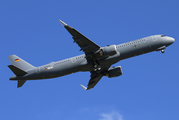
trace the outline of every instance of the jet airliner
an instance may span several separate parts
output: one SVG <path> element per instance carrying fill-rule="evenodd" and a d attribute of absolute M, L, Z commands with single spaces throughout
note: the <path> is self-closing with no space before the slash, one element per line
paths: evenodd
<path fill-rule="evenodd" d="M 160 51 L 164 54 L 166 47 L 167 47 L 173 43 L 174 43 L 175 39 L 171 37 L 163 35 L 156 35 L 150 36 L 132 41 L 126 43 L 115 45 L 108 45 L 104 47 L 101 47 L 86 37 L 75 29 L 71 27 L 65 23 L 63 21 L 59 20 L 60 22 L 72 36 L 74 43 L 78 44 L 79 48 L 80 46 L 80 51 L 84 51 L 84 54 L 63 60 L 55 62 L 52 62 L 43 66 L 35 67 L 22 59 L 19 57 L 15 55 L 8 56 L 9 59 L 11 63 L 12 64 L 7 66 L 12 70 L 12 71 L 15 75 L 11 77 L 10 76 L 10 80 L 14 80 L 18 81 L 17 87 L 21 87 L 27 80 L 33 80 L 46 79 L 58 77 L 78 72 L 84 72 L 88 71 L 91 73 L 89 82 L 88 83 L 87 87 L 86 87 L 82 85 L 81 86 L 84 90 L 88 90 L 94 87 L 104 75 L 110 78 L 115 77 L 117 77 L 123 74 L 121 67 L 121 66 L 112 67 L 110 66 L 122 60 L 132 57 L 140 55 L 154 51 Z"/>

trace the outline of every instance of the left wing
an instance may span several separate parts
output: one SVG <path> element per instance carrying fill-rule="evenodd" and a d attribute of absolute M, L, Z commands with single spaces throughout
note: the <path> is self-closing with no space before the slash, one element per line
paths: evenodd
<path fill-rule="evenodd" d="M 84 90 L 88 90 L 94 87 L 99 81 L 103 76 L 102 74 L 91 74 L 91 79 L 89 81 L 87 89 L 85 86 L 81 85 L 81 86 Z"/>
<path fill-rule="evenodd" d="M 93 42 L 89 39 L 83 35 L 75 29 L 71 27 L 65 23 L 63 21 L 59 20 L 60 22 L 68 31 L 73 37 L 71 37 L 75 40 L 73 41 L 76 42 L 81 49 L 79 50 L 81 51 L 83 50 L 86 56 L 86 58 L 92 57 L 91 58 L 91 60 L 95 61 L 97 59 L 93 57 L 94 53 L 96 53 L 99 49 L 100 51 L 100 46 Z"/>

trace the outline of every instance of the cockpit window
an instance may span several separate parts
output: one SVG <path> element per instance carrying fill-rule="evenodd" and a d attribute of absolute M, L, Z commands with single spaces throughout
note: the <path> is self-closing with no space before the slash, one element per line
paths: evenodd
<path fill-rule="evenodd" d="M 161 35 L 161 37 L 165 37 L 165 35 Z"/>

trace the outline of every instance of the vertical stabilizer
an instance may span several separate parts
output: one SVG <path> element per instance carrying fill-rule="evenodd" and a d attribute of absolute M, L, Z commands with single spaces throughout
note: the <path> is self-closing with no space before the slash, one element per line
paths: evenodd
<path fill-rule="evenodd" d="M 12 65 L 22 70 L 27 71 L 31 69 L 36 68 L 30 64 L 19 57 L 15 55 L 10 55 L 12 56 L 8 56 L 9 59 Z"/>
<path fill-rule="evenodd" d="M 24 76 L 22 75 L 28 74 L 28 70 L 30 70 L 34 68 L 36 68 L 30 64 L 19 57 L 15 55 L 10 55 L 12 56 L 8 56 L 9 59 L 12 65 L 8 65 L 8 66 L 16 76 L 11 77 L 10 80 L 18 80 L 17 88 L 18 86 L 18 88 L 23 86 L 23 85 L 26 81 L 27 80 L 23 80 L 13 79 L 19 76 Z"/>

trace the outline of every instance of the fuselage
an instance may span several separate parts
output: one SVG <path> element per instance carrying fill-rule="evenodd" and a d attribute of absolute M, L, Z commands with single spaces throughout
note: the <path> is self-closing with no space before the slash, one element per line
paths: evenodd
<path fill-rule="evenodd" d="M 120 61 L 121 60 L 136 56 L 150 52 L 154 51 L 158 51 L 163 50 L 168 46 L 172 44 L 175 40 L 171 37 L 166 36 L 162 35 L 153 35 L 155 36 L 151 36 L 132 41 L 125 43 L 117 45 L 116 44 L 117 54 L 103 58 L 98 60 L 100 66 L 103 67 L 108 67 Z M 28 74 L 26 74 L 22 76 L 14 76 L 9 79 L 13 80 L 32 80 L 45 79 L 59 77 L 70 74 L 75 73 L 81 71 L 91 71 L 95 68 L 93 68 L 93 63 L 88 62 L 86 59 L 86 57 L 84 53 L 83 55 L 81 55 L 70 58 L 55 62 L 52 62 L 46 65 L 36 67 L 27 71 Z"/>

